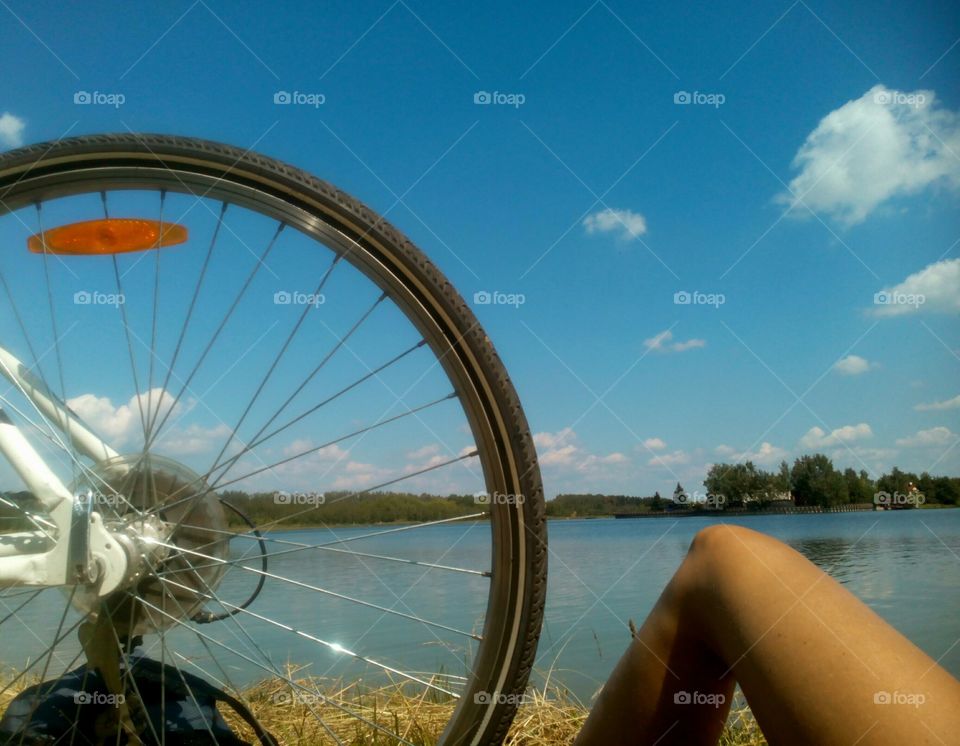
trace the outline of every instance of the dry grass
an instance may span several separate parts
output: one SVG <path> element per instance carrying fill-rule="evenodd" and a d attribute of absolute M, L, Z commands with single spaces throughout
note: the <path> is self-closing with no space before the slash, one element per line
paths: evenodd
<path fill-rule="evenodd" d="M 280 679 L 263 681 L 244 692 L 246 702 L 261 724 L 284 744 L 316 744 L 334 742 L 315 715 L 319 716 L 341 741 L 352 746 L 377 746 L 396 743 L 393 733 L 418 746 L 431 746 L 436 743 L 454 708 L 453 701 L 441 701 L 429 692 L 413 696 L 400 683 L 374 688 L 362 688 L 356 685 L 342 686 L 336 683 L 305 678 L 295 680 L 303 689 L 295 700 L 288 684 Z M 588 714 L 588 709 L 560 690 L 532 691 L 518 711 L 506 741 L 506 746 L 555 746 L 572 743 Z M 746 704 L 741 704 L 732 709 L 719 746 L 766 746 L 766 742 Z M 253 736 L 239 718 L 225 713 L 232 726 L 249 738 Z M 365 717 L 370 724 L 360 722 L 341 707 Z M 304 690 L 322 693 L 322 698 L 305 695 Z M 380 732 L 374 724 L 389 732 Z"/>
<path fill-rule="evenodd" d="M 284 745 L 336 743 L 330 733 L 349 746 L 385 746 L 398 743 L 393 733 L 418 746 L 434 746 L 454 708 L 453 700 L 444 700 L 431 690 L 414 696 L 402 683 L 373 687 L 355 683 L 344 685 L 332 681 L 296 677 L 296 671 L 291 671 L 292 677 L 300 687 L 296 691 L 280 678 L 262 681 L 245 690 L 242 698 L 262 725 Z M 519 709 L 506 742 L 507 746 L 555 746 L 572 743 L 588 714 L 588 709 L 562 691 L 563 690 L 532 691 Z M 720 742 L 720 746 L 766 746 L 766 742 L 746 705 L 736 705 L 732 711 Z M 247 724 L 227 706 L 220 705 L 221 712 L 237 733 L 254 744 L 256 740 Z M 4 711 L 16 692 L 35 681 L 19 682 L 0 695 L 0 712 Z M 367 719 L 365 724 L 348 711 Z"/>

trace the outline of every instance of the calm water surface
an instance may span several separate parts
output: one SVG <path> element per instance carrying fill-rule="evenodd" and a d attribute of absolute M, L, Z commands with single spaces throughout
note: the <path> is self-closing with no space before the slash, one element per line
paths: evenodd
<path fill-rule="evenodd" d="M 180 630 L 163 651 L 155 647 L 149 654 L 189 664 L 217 679 L 240 683 L 267 676 L 272 666 L 303 665 L 314 675 L 377 677 L 377 669 L 352 662 L 309 638 L 315 637 L 361 653 L 381 663 L 409 671 L 444 672 L 452 678 L 464 674 L 473 649 L 469 637 L 343 600 L 344 595 L 465 631 L 480 631 L 489 581 L 483 578 L 311 549 L 274 558 L 269 571 L 327 590 L 341 598 L 269 579 L 251 614 L 200 627 L 204 639 Z M 538 657 L 539 682 L 550 670 L 553 682 L 563 684 L 584 701 L 589 699 L 608 675 L 629 641 L 628 618 L 640 624 L 682 559 L 695 532 L 714 521 L 700 518 L 625 520 L 578 520 L 550 522 L 550 572 L 547 610 Z M 960 670 L 960 510 L 744 517 L 731 522 L 757 529 L 785 541 L 823 568 L 957 677 Z M 481 569 L 487 567 L 490 548 L 487 524 L 449 524 L 354 541 L 344 546 L 359 551 Z M 38 642 L 59 623 L 64 595 L 49 589 L 0 626 L 0 661 L 20 666 L 43 649 Z M 371 532 L 370 528 L 276 532 L 273 538 L 316 544 Z M 219 595 L 232 603 L 240 603 L 257 579 L 252 573 L 234 570 L 225 578 Z M 51 668 L 69 666 L 77 650 L 74 634 L 60 650 Z M 0 620 L 23 600 L 23 596 L 0 595 Z"/>

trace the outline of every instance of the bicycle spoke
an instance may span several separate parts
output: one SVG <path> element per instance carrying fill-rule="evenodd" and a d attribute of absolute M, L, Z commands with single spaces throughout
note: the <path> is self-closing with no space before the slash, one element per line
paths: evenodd
<path fill-rule="evenodd" d="M 328 504 L 334 504 L 341 501 L 382 489 L 412 478 L 444 468 L 458 462 L 479 456 L 478 451 L 474 450 L 463 455 L 448 460 L 377 484 L 364 490 L 348 494 L 341 497 Z M 195 495 L 191 495 L 160 506 L 153 511 L 157 512 L 169 509 L 184 503 L 197 500 L 211 493 L 214 487 Z M 295 512 L 276 520 L 263 525 L 259 528 L 267 528 L 284 520 L 288 520 L 315 510 L 312 506 L 300 511 Z M 231 482 L 215 486 L 222 487 L 233 482 Z"/>
<path fill-rule="evenodd" d="M 288 679 L 284 677 L 279 668 L 262 649 L 256 641 L 237 619 L 235 613 L 227 617 L 238 629 L 244 638 L 269 665 L 274 675 L 282 679 Z M 323 728 L 339 743 L 342 743 L 332 730 L 323 719 L 308 703 L 308 707 Z M 211 650 L 204 636 L 198 634 L 197 638 L 217 664 L 225 678 L 229 678 Z M 213 596 L 219 602 L 214 591 L 209 586 L 201 574 L 193 573 L 197 579 Z M 150 575 L 158 580 L 163 580 L 154 572 Z M 172 594 L 172 598 L 183 608 L 176 596 Z M 197 589 L 191 589 L 191 594 L 195 594 Z M 236 692 L 240 694 L 239 688 L 233 687 Z"/>
<path fill-rule="evenodd" d="M 311 690 L 286 676 L 285 681 L 292 687 L 317 698 L 352 717 L 408 746 L 417 746 L 399 737 L 382 726 L 350 710 L 346 707 L 316 690 Z M 266 671 L 271 674 L 276 673 L 268 667 L 230 648 L 223 643 L 210 636 L 190 627 L 177 618 L 163 612 L 154 605 L 138 597 L 138 602 L 159 612 L 176 624 L 183 626 L 217 646 Z M 317 638 L 313 641 L 324 644 L 337 653 L 347 653 L 344 649 L 334 643 L 328 643 Z M 373 665 L 378 665 L 371 661 L 360 659 Z M 287 628 L 291 631 L 296 632 L 293 628 Z M 403 675 L 398 670 L 397 675 Z M 455 698 L 456 694 L 450 693 Z M 272 620 L 263 619 L 268 622 Z"/>
<path fill-rule="evenodd" d="M 136 399 L 143 432 L 147 431 L 146 419 L 144 413 L 139 380 L 132 343 L 130 338 L 131 332 L 125 303 L 120 303 L 119 308 L 121 316 L 121 321 L 124 332 Z M 125 298 L 122 281 L 116 254 L 111 254 L 111 260 L 116 290 L 118 298 Z M 101 192 L 102 209 L 106 219 L 110 218 L 106 192 Z"/>
<path fill-rule="evenodd" d="M 269 368 L 257 387 L 254 393 L 215 459 L 213 463 L 217 464 L 234 439 L 235 435 L 241 426 L 273 374 L 306 318 L 309 312 L 313 308 L 312 304 L 305 304 L 304 308 L 280 349 L 274 358 Z M 319 297 L 323 290 L 327 281 L 340 260 L 342 255 L 335 255 L 329 267 L 322 277 L 314 292 L 314 297 Z"/>
<path fill-rule="evenodd" d="M 349 656 L 360 661 L 397 675 L 434 690 L 453 697 L 459 697 L 459 695 L 435 684 L 341 646 L 337 643 L 332 643 L 316 636 L 274 619 L 257 613 L 249 609 L 243 609 L 226 601 L 218 600 L 217 602 L 227 608 L 237 609 L 241 613 L 290 632 L 326 647 L 336 653 Z M 363 604 L 384 612 L 414 619 L 419 622 L 427 624 L 432 624 L 425 620 L 415 618 L 386 608 L 368 604 Z M 433 625 L 480 640 L 482 638 L 441 625 Z M 186 588 L 195 593 L 198 591 L 164 578 L 165 583 Z M 309 589 L 324 592 L 322 589 L 298 583 Z M 289 579 L 273 576 L 277 579 L 289 582 L 297 582 Z M 348 598 L 337 594 L 333 594 L 343 598 Z M 210 596 L 210 600 L 217 600 Z"/>
<path fill-rule="evenodd" d="M 456 394 L 452 393 L 427 403 L 413 408 L 405 412 L 379 421 L 373 424 L 321 444 L 252 471 L 228 481 L 215 481 L 211 487 L 213 489 L 219 489 L 243 481 L 259 474 L 276 468 L 345 441 L 351 438 L 368 433 L 383 426 L 431 408 L 439 404 L 456 398 Z M 227 472 L 226 470 L 220 474 L 220 480 Z"/>
<path fill-rule="evenodd" d="M 257 440 L 264 432 L 334 356 L 345 343 L 347 339 L 356 332 L 373 312 L 387 297 L 386 293 L 382 293 L 357 321 L 353 324 L 344 337 L 338 340 L 332 349 L 323 357 L 318 365 L 312 370 L 260 428 L 251 439 L 251 443 Z M 246 445 L 241 451 L 233 456 L 226 465 L 227 468 L 252 449 L 253 445 Z M 208 470 L 208 477 L 222 466 L 218 463 L 222 453 L 214 461 L 214 466 Z"/>
<path fill-rule="evenodd" d="M 4 600 L 22 594 L 15 594 L 11 596 L 0 595 L 0 601 L 8 610 L 8 614 L 1 619 L 0 620 L 0 627 L 10 618 L 16 617 L 17 613 L 32 601 L 36 599 L 45 589 L 43 588 L 31 591 L 24 591 L 22 595 L 28 595 L 31 597 L 21 602 L 16 608 L 10 611 Z"/>
<path fill-rule="evenodd" d="M 178 338 L 170 362 L 166 367 L 166 373 L 160 391 L 167 392 L 170 379 L 179 357 L 186 333 L 193 315 L 200 292 L 209 267 L 210 261 L 222 227 L 228 204 L 225 200 L 221 206 L 217 221 L 189 304 L 184 322 L 180 328 Z M 152 432 L 156 420 L 159 415 L 160 409 L 159 405 L 148 423 L 148 430 Z"/>
<path fill-rule="evenodd" d="M 389 589 L 396 599 L 398 603 L 404 603 L 404 606 L 409 609 L 409 607 L 403 600 L 427 575 L 429 571 L 424 571 L 417 579 L 398 596 Z M 477 524 L 475 522 L 453 542 L 439 557 L 441 560 L 454 550 L 455 548 Z M 373 624 L 372 623 L 354 644 L 359 645 L 376 625 L 385 618 L 386 614 L 382 614 Z M 431 629 L 430 632 L 439 643 L 443 642 Z M 327 669 L 327 673 L 331 670 L 332 666 Z"/>
<path fill-rule="evenodd" d="M 289 552 L 283 551 L 263 555 L 269 559 L 284 554 L 310 549 L 315 549 L 349 555 L 441 570 L 461 573 L 485 577 L 490 577 L 491 573 L 486 571 L 450 566 L 410 559 L 341 549 L 320 544 L 308 544 L 266 536 L 258 538 L 248 533 L 240 533 L 219 529 L 215 529 L 187 524 L 181 524 L 182 528 L 195 529 L 229 536 L 234 539 L 250 539 L 288 546 L 297 547 Z M 253 557 L 245 558 L 241 561 L 249 559 L 258 559 L 260 555 Z M 227 564 L 234 563 L 234 560 L 226 560 Z M 201 548 L 208 545 L 201 545 Z"/>
<path fill-rule="evenodd" d="M 36 210 L 43 260 L 42 264 L 52 331 L 54 343 L 55 358 L 57 365 L 62 400 L 66 401 L 66 392 L 62 358 L 60 346 L 60 335 L 58 329 L 49 269 L 48 252 L 42 218 L 42 209 L 41 202 L 36 202 Z M 73 455 L 77 456 L 70 433 L 70 420 L 67 418 L 67 441 L 73 449 Z M 74 480 L 76 477 L 76 472 L 74 468 L 73 473 Z"/>
<path fill-rule="evenodd" d="M 297 416 L 247 446 L 247 450 L 251 450 L 284 431 L 293 425 L 307 417 L 373 377 L 378 373 L 389 368 L 426 344 L 426 340 L 421 340 L 384 363 L 376 369 L 361 377 Z M 234 459 L 220 475 L 221 479 L 229 469 L 229 465 L 236 464 Z"/>
<path fill-rule="evenodd" d="M 148 367 L 147 392 L 148 390 L 147 416 L 144 426 L 143 440 L 146 445 L 150 440 L 150 427 L 152 423 L 152 404 L 149 400 L 153 390 L 154 361 L 156 356 L 157 342 L 157 328 L 160 286 L 160 269 L 161 253 L 160 248 L 164 231 L 163 215 L 166 196 L 166 190 L 160 189 L 159 194 L 160 201 L 159 208 L 159 226 L 156 244 L 153 250 L 155 259 L 152 312 L 150 353 Z M 162 405 L 163 389 L 161 389 L 158 399 L 158 410 Z"/>
<path fill-rule="evenodd" d="M 401 612 L 353 597 L 270 572 L 240 564 L 234 564 L 233 567 L 261 576 L 325 595 L 390 614 L 474 639 L 478 641 L 483 640 L 479 635 Z M 228 562 L 196 551 L 186 549 L 173 544 L 155 541 L 167 548 L 211 561 L 216 565 L 223 566 Z M 163 576 L 169 573 L 161 572 L 156 575 L 162 580 L 190 590 L 190 588 L 177 583 Z M 190 568 L 195 570 L 199 568 Z"/>
<path fill-rule="evenodd" d="M 248 289 L 274 247 L 285 226 L 283 223 L 278 223 L 276 230 L 269 242 L 231 304 L 223 318 L 195 364 L 188 375 L 170 407 L 169 407 L 151 435 L 151 439 L 145 446 L 145 450 L 150 447 L 187 389 L 200 368 Z"/>
<path fill-rule="evenodd" d="M 403 526 L 395 528 L 358 535 L 340 538 L 324 543 L 293 548 L 270 553 L 267 559 L 279 556 L 292 554 L 304 551 L 308 549 L 322 549 L 333 545 L 346 543 L 358 540 L 378 537 L 390 534 L 408 531 L 466 520 L 485 517 L 485 513 L 477 513 L 469 515 L 459 516 Z M 222 564 L 231 564 L 233 560 L 225 560 L 211 565 L 194 565 L 192 569 L 201 569 Z M 257 527 L 263 529 L 276 524 L 277 521 Z"/>
<path fill-rule="evenodd" d="M 72 454 L 62 441 L 53 426 L 38 407 L 34 407 L 46 423 L 52 434 L 46 432 L 35 422 L 4 396 L 0 396 L 0 402 L 7 406 L 26 422 L 42 437 L 47 440 L 53 445 L 59 447 L 73 464 L 85 476 L 99 482 L 99 486 L 104 488 L 112 493 L 111 497 L 126 504 L 129 509 L 141 516 L 142 512 L 132 504 L 124 494 L 116 489 Z M 119 513 L 114 507 L 114 517 L 118 517 Z M 54 451 L 59 459 L 60 454 Z"/>

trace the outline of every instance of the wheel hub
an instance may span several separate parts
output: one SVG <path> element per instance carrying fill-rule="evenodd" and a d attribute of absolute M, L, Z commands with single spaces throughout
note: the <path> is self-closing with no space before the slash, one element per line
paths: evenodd
<path fill-rule="evenodd" d="M 119 585 L 107 600 L 102 598 L 96 586 L 106 570 L 103 565 L 91 568 L 90 582 L 77 587 L 72 602 L 82 613 L 96 613 L 102 603 L 121 595 L 139 600 L 136 620 L 126 632 L 137 635 L 162 630 L 180 621 L 191 619 L 215 592 L 223 575 L 228 552 L 227 519 L 219 499 L 203 478 L 184 465 L 169 458 L 137 453 L 113 458 L 97 464 L 74 485 L 74 491 L 91 495 L 93 516 L 99 515 L 113 540 L 121 547 L 126 558 L 126 569 Z"/>

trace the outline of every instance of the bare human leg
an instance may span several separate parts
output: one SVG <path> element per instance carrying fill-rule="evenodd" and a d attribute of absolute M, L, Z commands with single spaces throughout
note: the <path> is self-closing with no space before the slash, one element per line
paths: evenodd
<path fill-rule="evenodd" d="M 715 744 L 725 721 L 734 684 L 739 683 L 764 734 L 773 746 L 888 746 L 960 744 L 960 683 L 833 579 L 785 544 L 749 529 L 720 524 L 698 532 L 687 555 L 606 684 L 576 742 L 576 746 Z"/>

